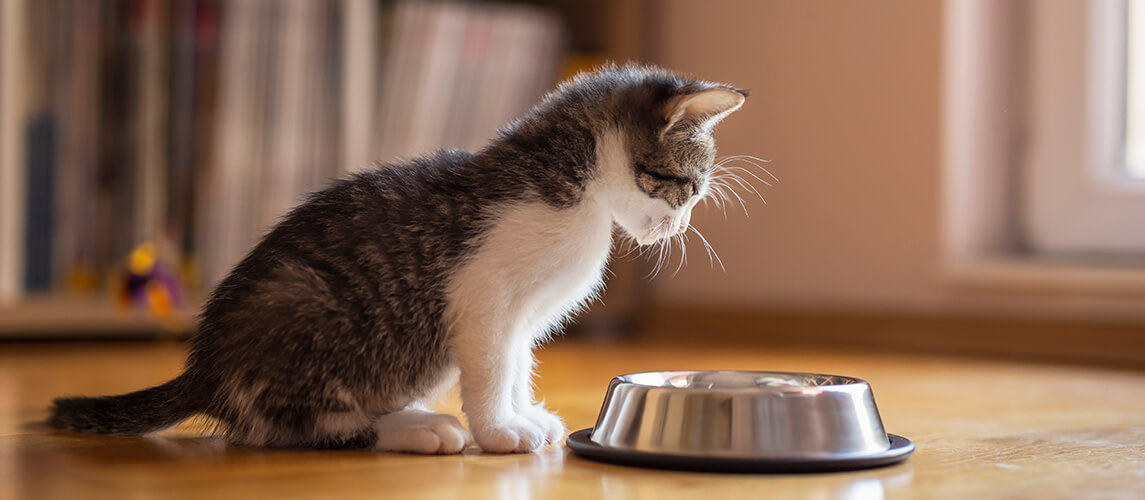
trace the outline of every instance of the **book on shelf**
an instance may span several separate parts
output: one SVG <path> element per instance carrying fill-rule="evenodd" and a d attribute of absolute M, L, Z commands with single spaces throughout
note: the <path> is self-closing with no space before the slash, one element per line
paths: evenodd
<path fill-rule="evenodd" d="M 19 76 L 27 58 L 25 47 L 27 22 L 28 18 L 25 3 L 11 2 L 0 2 L 0 306 L 21 301 L 24 290 L 24 234 L 26 219 L 24 208 L 26 186 L 25 177 L 24 131 L 26 124 L 25 79 Z"/>
<path fill-rule="evenodd" d="M 6 0 L 0 10 L 0 194 L 0 303 L 35 292 L 53 293 L 65 290 L 89 294 L 107 290 L 124 258 L 141 243 L 151 242 L 191 288 L 206 289 L 223 276 L 277 220 L 308 193 L 350 173 L 442 148 L 478 149 L 494 136 L 497 129 L 533 105 L 554 82 L 564 42 L 561 19 L 544 5 L 511 3 L 337 0 Z"/>

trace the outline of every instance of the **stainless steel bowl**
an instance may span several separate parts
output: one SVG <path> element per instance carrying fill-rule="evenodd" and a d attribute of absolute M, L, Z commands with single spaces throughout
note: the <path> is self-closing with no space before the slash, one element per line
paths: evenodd
<path fill-rule="evenodd" d="M 611 382 L 597 422 L 591 432 L 582 431 L 577 444 L 570 435 L 569 445 L 575 450 L 601 453 L 608 451 L 630 456 L 717 459 L 725 463 L 806 464 L 812 465 L 832 463 L 871 466 L 900 460 L 914 450 L 908 439 L 886 434 L 870 386 L 862 379 L 824 374 L 732 371 L 679 371 L 638 373 L 616 377 Z"/>

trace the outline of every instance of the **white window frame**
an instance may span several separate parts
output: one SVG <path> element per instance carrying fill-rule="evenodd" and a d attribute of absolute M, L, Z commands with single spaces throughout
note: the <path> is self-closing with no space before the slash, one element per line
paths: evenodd
<path fill-rule="evenodd" d="M 1054 255 L 1145 254 L 1145 181 L 1132 179 L 1126 165 L 1126 70 L 1127 0 L 1087 0 L 1083 1 L 1034 1 L 1029 3 L 1029 121 L 1023 168 L 1024 224 L 1028 249 L 1033 253 Z"/>
<path fill-rule="evenodd" d="M 1128 72 L 1127 87 L 1136 91 L 1127 93 L 1127 109 L 1129 114 L 1126 125 L 1126 138 L 1127 142 L 1126 159 L 1131 171 L 1139 178 L 1145 178 L 1145 1 L 1134 0 L 1129 6 L 1127 29 L 1128 29 L 1128 46 L 1139 48 L 1127 54 Z"/>
<path fill-rule="evenodd" d="M 983 291 L 1019 300 L 1044 300 L 1048 293 L 1087 304 L 1079 306 L 1105 318 L 1116 316 L 1115 310 L 1138 318 L 1145 291 L 1145 269 L 1138 264 L 1095 263 L 1037 255 L 1029 245 L 1023 196 L 1027 193 L 1023 167 L 1030 133 L 1027 109 L 1034 104 L 1028 94 L 1028 43 L 1032 29 L 1029 22 L 1032 3 L 1057 3 L 1057 0 L 945 0 L 944 9 L 942 112 L 941 240 L 938 276 L 955 293 L 975 294 Z"/>

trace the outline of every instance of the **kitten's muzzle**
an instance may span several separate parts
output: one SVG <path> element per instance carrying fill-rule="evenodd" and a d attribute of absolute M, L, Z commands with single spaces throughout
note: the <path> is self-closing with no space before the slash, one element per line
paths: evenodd
<path fill-rule="evenodd" d="M 661 219 L 659 223 L 649 228 L 643 236 L 637 239 L 638 244 L 643 246 L 652 244 L 664 239 L 675 235 L 684 233 L 687 229 L 687 225 L 679 224 L 671 216 L 666 216 Z"/>

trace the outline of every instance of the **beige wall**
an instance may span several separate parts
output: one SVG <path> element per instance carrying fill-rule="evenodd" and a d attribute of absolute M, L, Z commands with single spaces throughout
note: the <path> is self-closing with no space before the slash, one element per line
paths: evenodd
<path fill-rule="evenodd" d="M 742 308 L 798 308 L 987 315 L 1062 315 L 1101 319 L 1115 315 L 1140 317 L 1145 298 L 1059 293 L 996 291 L 955 287 L 940 274 L 942 3 L 937 1 L 843 1 L 671 0 L 660 4 L 655 61 L 697 77 L 728 82 L 753 92 L 744 107 L 719 126 L 717 139 L 721 154 L 750 154 L 772 160 L 768 167 L 781 181 L 764 192 L 769 204 L 749 203 L 750 218 L 730 209 L 726 221 L 718 211 L 697 209 L 694 222 L 718 250 L 728 271 L 710 270 L 700 244 L 692 242 L 689 266 L 673 278 L 664 274 L 653 283 L 655 297 L 660 303 L 726 306 Z"/>

